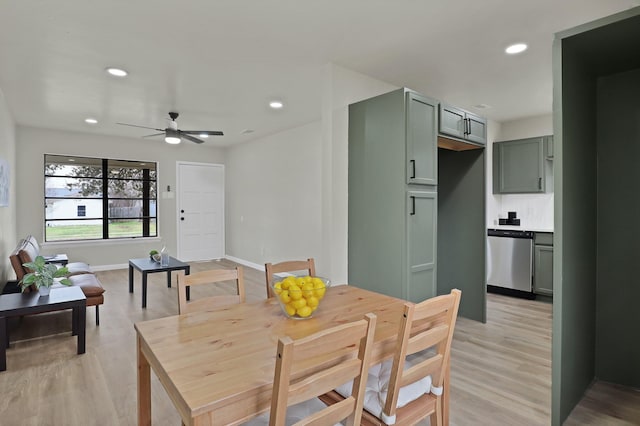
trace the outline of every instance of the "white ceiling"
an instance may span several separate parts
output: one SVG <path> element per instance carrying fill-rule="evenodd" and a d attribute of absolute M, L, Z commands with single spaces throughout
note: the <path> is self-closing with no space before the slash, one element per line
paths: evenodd
<path fill-rule="evenodd" d="M 224 130 L 226 136 L 209 138 L 207 145 L 227 146 L 320 119 L 324 64 L 333 63 L 399 86 L 405 86 L 498 121 L 504 121 L 552 112 L 551 50 L 553 33 L 639 5 L 640 0 L 207 0 L 174 1 L 162 0 L 0 0 L 0 86 L 16 122 L 22 125 L 125 136 L 136 138 L 154 132 L 114 124 L 121 122 L 164 128 L 168 111 L 178 111 L 180 129 Z M 502 53 L 508 44 L 521 41 L 529 44 L 529 50 L 514 57 Z M 116 79 L 103 72 L 107 66 L 125 67 L 131 74 L 125 79 Z M 286 102 L 283 111 L 270 110 L 266 104 L 274 97 Z M 82 120 L 91 115 L 101 122 L 93 127 Z M 490 109 L 474 109 L 477 104 L 491 105 Z M 242 136 L 244 128 L 256 131 Z"/>

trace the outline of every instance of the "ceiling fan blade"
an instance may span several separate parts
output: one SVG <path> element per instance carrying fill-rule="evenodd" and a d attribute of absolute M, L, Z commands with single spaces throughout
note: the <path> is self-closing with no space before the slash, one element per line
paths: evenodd
<path fill-rule="evenodd" d="M 149 135 L 141 136 L 144 138 L 157 136 L 161 135 L 165 135 L 165 132 L 161 132 L 163 133 L 157 133 Z"/>
<path fill-rule="evenodd" d="M 137 125 L 124 123 L 117 123 L 115 124 L 129 126 L 134 127 L 148 129 L 160 131 L 164 131 L 164 129 L 153 128 L 144 126 Z"/>
<path fill-rule="evenodd" d="M 183 133 L 185 132 L 179 131 L 180 136 L 183 138 L 195 143 L 200 144 L 204 143 L 204 141 L 190 135 Z"/>
<path fill-rule="evenodd" d="M 182 133 L 191 134 L 204 134 L 212 136 L 222 136 L 224 135 L 222 131 L 208 131 L 188 130 L 181 130 Z"/>

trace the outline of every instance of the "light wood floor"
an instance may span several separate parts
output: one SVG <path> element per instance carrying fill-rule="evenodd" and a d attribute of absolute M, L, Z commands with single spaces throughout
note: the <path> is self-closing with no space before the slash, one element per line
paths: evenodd
<path fill-rule="evenodd" d="M 12 343 L 7 352 L 8 371 L 0 373 L 0 425 L 134 425 L 136 421 L 136 399 L 135 322 L 177 314 L 177 293 L 175 287 L 166 288 L 166 274 L 149 274 L 148 309 L 141 309 L 140 273 L 135 273 L 135 294 L 128 293 L 128 270 L 118 270 L 97 273 L 106 290 L 105 304 L 100 307 L 101 326 L 95 327 L 94 307 L 87 310 L 87 353 L 76 356 L 76 339 L 70 336 L 70 313 L 64 312 L 33 316 L 10 322 Z M 479 425 L 550 425 L 551 354 L 551 305 L 494 295 L 488 295 L 488 323 L 483 324 L 462 318 L 458 320 L 452 351 L 451 425 L 456 426 Z M 600 383 L 592 387 L 566 423 L 570 425 L 623 425 L 640 424 L 640 392 Z M 154 425 L 180 425 L 180 419 L 158 380 L 152 375 L 152 404 Z M 262 300 L 266 295 L 263 272 L 245 268 L 248 301 Z M 231 261 L 193 263 L 192 271 L 235 266 Z"/>

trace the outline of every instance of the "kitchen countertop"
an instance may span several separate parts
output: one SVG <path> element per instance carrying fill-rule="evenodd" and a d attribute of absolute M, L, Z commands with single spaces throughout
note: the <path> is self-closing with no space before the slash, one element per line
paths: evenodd
<path fill-rule="evenodd" d="M 513 230 L 528 231 L 539 232 L 554 233 L 553 229 L 549 228 L 540 228 L 524 226 L 502 225 L 493 225 L 495 226 L 490 226 L 486 228 L 488 229 L 507 230 Z"/>

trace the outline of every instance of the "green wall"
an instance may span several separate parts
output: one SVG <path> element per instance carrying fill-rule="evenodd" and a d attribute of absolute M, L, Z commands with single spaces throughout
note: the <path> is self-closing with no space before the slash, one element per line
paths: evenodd
<path fill-rule="evenodd" d="M 561 425 L 596 376 L 628 384 L 638 377 L 638 314 L 628 314 L 638 311 L 638 280 L 630 257 L 634 256 L 637 264 L 640 252 L 638 244 L 638 191 L 628 187 L 638 185 L 638 134 L 640 130 L 640 113 L 638 109 L 638 80 L 626 81 L 628 87 L 617 90 L 631 92 L 628 97 L 610 96 L 605 92 L 622 83 L 610 75 L 640 68 L 640 6 L 615 15 L 556 34 L 553 53 L 554 99 L 555 186 L 553 347 L 552 354 L 552 425 Z M 614 331 L 616 327 L 622 327 L 620 334 Z"/>
<path fill-rule="evenodd" d="M 439 148 L 438 157 L 438 244 L 437 294 L 449 293 L 454 287 L 460 289 L 462 293 L 459 315 L 479 321 L 486 322 L 486 302 L 485 243 L 486 239 L 485 218 L 485 149 L 456 152 Z"/>
<path fill-rule="evenodd" d="M 598 173 L 597 191 L 598 195 L 598 232 L 596 310 L 596 378 L 612 382 L 640 388 L 640 283 L 638 263 L 640 259 L 640 168 L 640 68 L 633 71 L 602 77 L 598 80 L 597 123 Z"/>
<path fill-rule="evenodd" d="M 555 177 L 556 211 L 554 235 L 554 304 L 552 384 L 553 392 L 552 424 L 560 425 L 580 399 L 594 375 L 596 259 L 596 141 L 595 96 L 594 78 L 584 73 L 584 65 L 578 56 L 572 54 L 571 40 L 563 41 L 562 70 L 562 126 L 554 131 L 554 135 L 560 134 L 561 138 L 555 138 L 555 149 L 562 157 L 555 156 L 554 162 L 560 160 L 560 165 L 556 164 Z M 555 244 L 559 238 L 562 244 Z"/>

